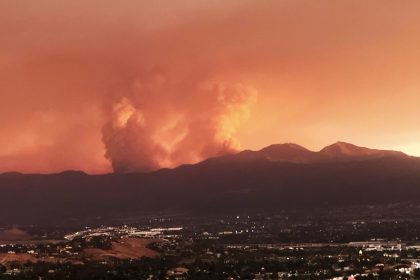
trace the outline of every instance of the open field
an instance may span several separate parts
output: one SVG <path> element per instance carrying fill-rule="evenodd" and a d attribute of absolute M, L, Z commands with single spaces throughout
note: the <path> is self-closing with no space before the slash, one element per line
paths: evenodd
<path fill-rule="evenodd" d="M 85 257 L 96 260 L 103 260 L 111 258 L 128 259 L 135 259 L 143 257 L 155 257 L 159 256 L 159 253 L 146 247 L 148 245 L 159 240 L 152 239 L 132 238 L 124 238 L 116 242 L 112 242 L 112 247 L 110 250 L 106 250 L 97 248 L 87 248 L 83 250 Z"/>
<path fill-rule="evenodd" d="M 75 263 L 75 261 L 67 259 L 60 258 L 54 257 L 39 257 L 35 255 L 26 253 L 0 253 L 0 264 L 3 265 L 7 265 L 13 263 L 18 263 L 22 264 L 29 263 L 35 263 L 42 262 L 55 264 L 59 263 L 70 262 Z"/>
<path fill-rule="evenodd" d="M 16 240 L 23 241 L 29 240 L 33 237 L 25 231 L 22 230 L 17 228 L 12 228 L 10 229 L 0 229 L 0 243 L 3 241 L 18 241 Z"/>

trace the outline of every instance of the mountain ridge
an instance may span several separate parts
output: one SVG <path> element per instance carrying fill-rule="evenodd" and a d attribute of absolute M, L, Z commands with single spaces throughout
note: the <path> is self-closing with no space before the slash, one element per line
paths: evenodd
<path fill-rule="evenodd" d="M 343 204 L 351 205 L 399 202 L 420 198 L 420 159 L 400 153 L 371 151 L 356 148 L 357 153 L 345 151 L 344 156 L 336 157 L 325 156 L 325 151 L 313 152 L 297 145 L 281 144 L 269 146 L 258 151 L 244 151 L 234 154 L 208 159 L 197 164 L 183 165 L 173 169 L 163 169 L 148 173 L 138 173 L 90 175 L 80 171 L 69 171 L 53 174 L 31 174 L 9 173 L 0 174 L 0 192 L 2 199 L 0 206 L 0 223 L 18 224 L 23 223 L 65 223 L 97 220 L 100 216 L 103 221 L 117 217 L 130 217 L 147 213 L 159 213 L 163 211 L 200 214 L 241 212 L 280 211 L 286 208 L 336 207 Z M 343 145 L 349 148 L 355 147 Z"/>
<path fill-rule="evenodd" d="M 219 162 L 220 160 L 237 161 L 243 160 L 245 161 L 263 159 L 279 162 L 302 163 L 324 162 L 333 160 L 347 160 L 366 159 L 370 158 L 391 156 L 412 157 L 400 151 L 390 150 L 374 149 L 358 146 L 342 141 L 338 141 L 325 147 L 318 151 L 313 151 L 308 149 L 303 146 L 293 143 L 288 143 L 272 144 L 257 150 L 252 150 L 248 149 L 226 155 L 209 158 L 194 164 L 185 164 L 172 168 L 164 168 L 153 171 L 147 173 L 157 172 L 161 170 L 172 169 L 176 169 L 179 167 L 205 163 L 209 161 L 215 161 Z M 78 173 L 80 175 L 85 174 L 90 175 L 82 170 L 64 170 L 56 173 L 25 173 L 14 171 L 0 172 L 0 175 L 7 174 L 39 174 L 43 175 L 60 174 L 66 175 Z M 103 174 L 89 174 L 92 175 L 104 175 L 112 173 L 105 173 Z M 144 173 L 142 172 L 129 172 L 132 173 Z"/>
<path fill-rule="evenodd" d="M 250 150 L 245 150 L 235 154 L 231 154 L 219 157 L 212 158 L 205 160 L 199 164 L 213 161 L 219 163 L 225 159 L 227 162 L 244 161 L 267 160 L 275 162 L 301 163 L 303 164 L 329 162 L 333 161 L 364 160 L 373 158 L 388 157 L 411 157 L 400 151 L 373 149 L 354 145 L 346 142 L 339 141 L 327 146 L 318 151 L 312 151 L 302 146 L 293 143 L 273 144 L 256 151 Z"/>

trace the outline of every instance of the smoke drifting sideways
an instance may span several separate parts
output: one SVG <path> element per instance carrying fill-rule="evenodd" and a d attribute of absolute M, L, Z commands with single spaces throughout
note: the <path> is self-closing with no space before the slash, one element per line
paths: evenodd
<path fill-rule="evenodd" d="M 196 79 L 187 79 L 180 81 L 159 73 L 145 74 L 117 88 L 106 97 L 104 116 L 108 116 L 102 130 L 102 138 L 106 151 L 106 157 L 111 161 L 114 172 L 118 173 L 139 172 L 147 172 L 163 168 L 169 168 L 188 163 L 195 163 L 210 157 L 232 153 L 241 149 L 240 144 L 235 137 L 240 127 L 250 117 L 250 110 L 257 97 L 257 90 L 244 85 L 211 81 L 200 81 Z"/>

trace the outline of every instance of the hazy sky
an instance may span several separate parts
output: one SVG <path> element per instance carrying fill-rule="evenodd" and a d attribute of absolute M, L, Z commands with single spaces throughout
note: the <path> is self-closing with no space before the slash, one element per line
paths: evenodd
<path fill-rule="evenodd" d="M 91 173 L 110 172 L 113 166 L 123 171 L 145 170 L 191 162 L 234 149 L 257 149 L 273 143 L 294 142 L 315 150 L 339 140 L 370 147 L 396 149 L 420 157 L 420 32 L 420 1 L 354 0 L 331 1 L 267 0 L 214 1 L 184 0 L 159 1 L 69 0 L 5 0 L 0 2 L 0 171 L 55 172 L 67 169 L 80 169 Z"/>

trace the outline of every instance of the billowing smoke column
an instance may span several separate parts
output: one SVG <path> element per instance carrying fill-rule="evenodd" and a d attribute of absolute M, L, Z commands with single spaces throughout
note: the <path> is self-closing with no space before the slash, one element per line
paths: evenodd
<path fill-rule="evenodd" d="M 248 119 L 250 112 L 250 106 L 256 99 L 257 94 L 255 90 L 240 84 L 230 84 L 207 81 L 203 82 L 191 81 L 176 82 L 160 74 L 149 74 L 128 82 L 129 86 L 120 87 L 108 97 L 106 107 L 106 114 L 109 118 L 103 128 L 103 139 L 106 149 L 106 157 L 111 161 L 114 171 L 120 173 L 150 171 L 165 167 L 172 167 L 185 163 L 194 163 L 209 157 L 233 152 L 239 149 L 240 145 L 235 137 L 241 125 Z"/>

